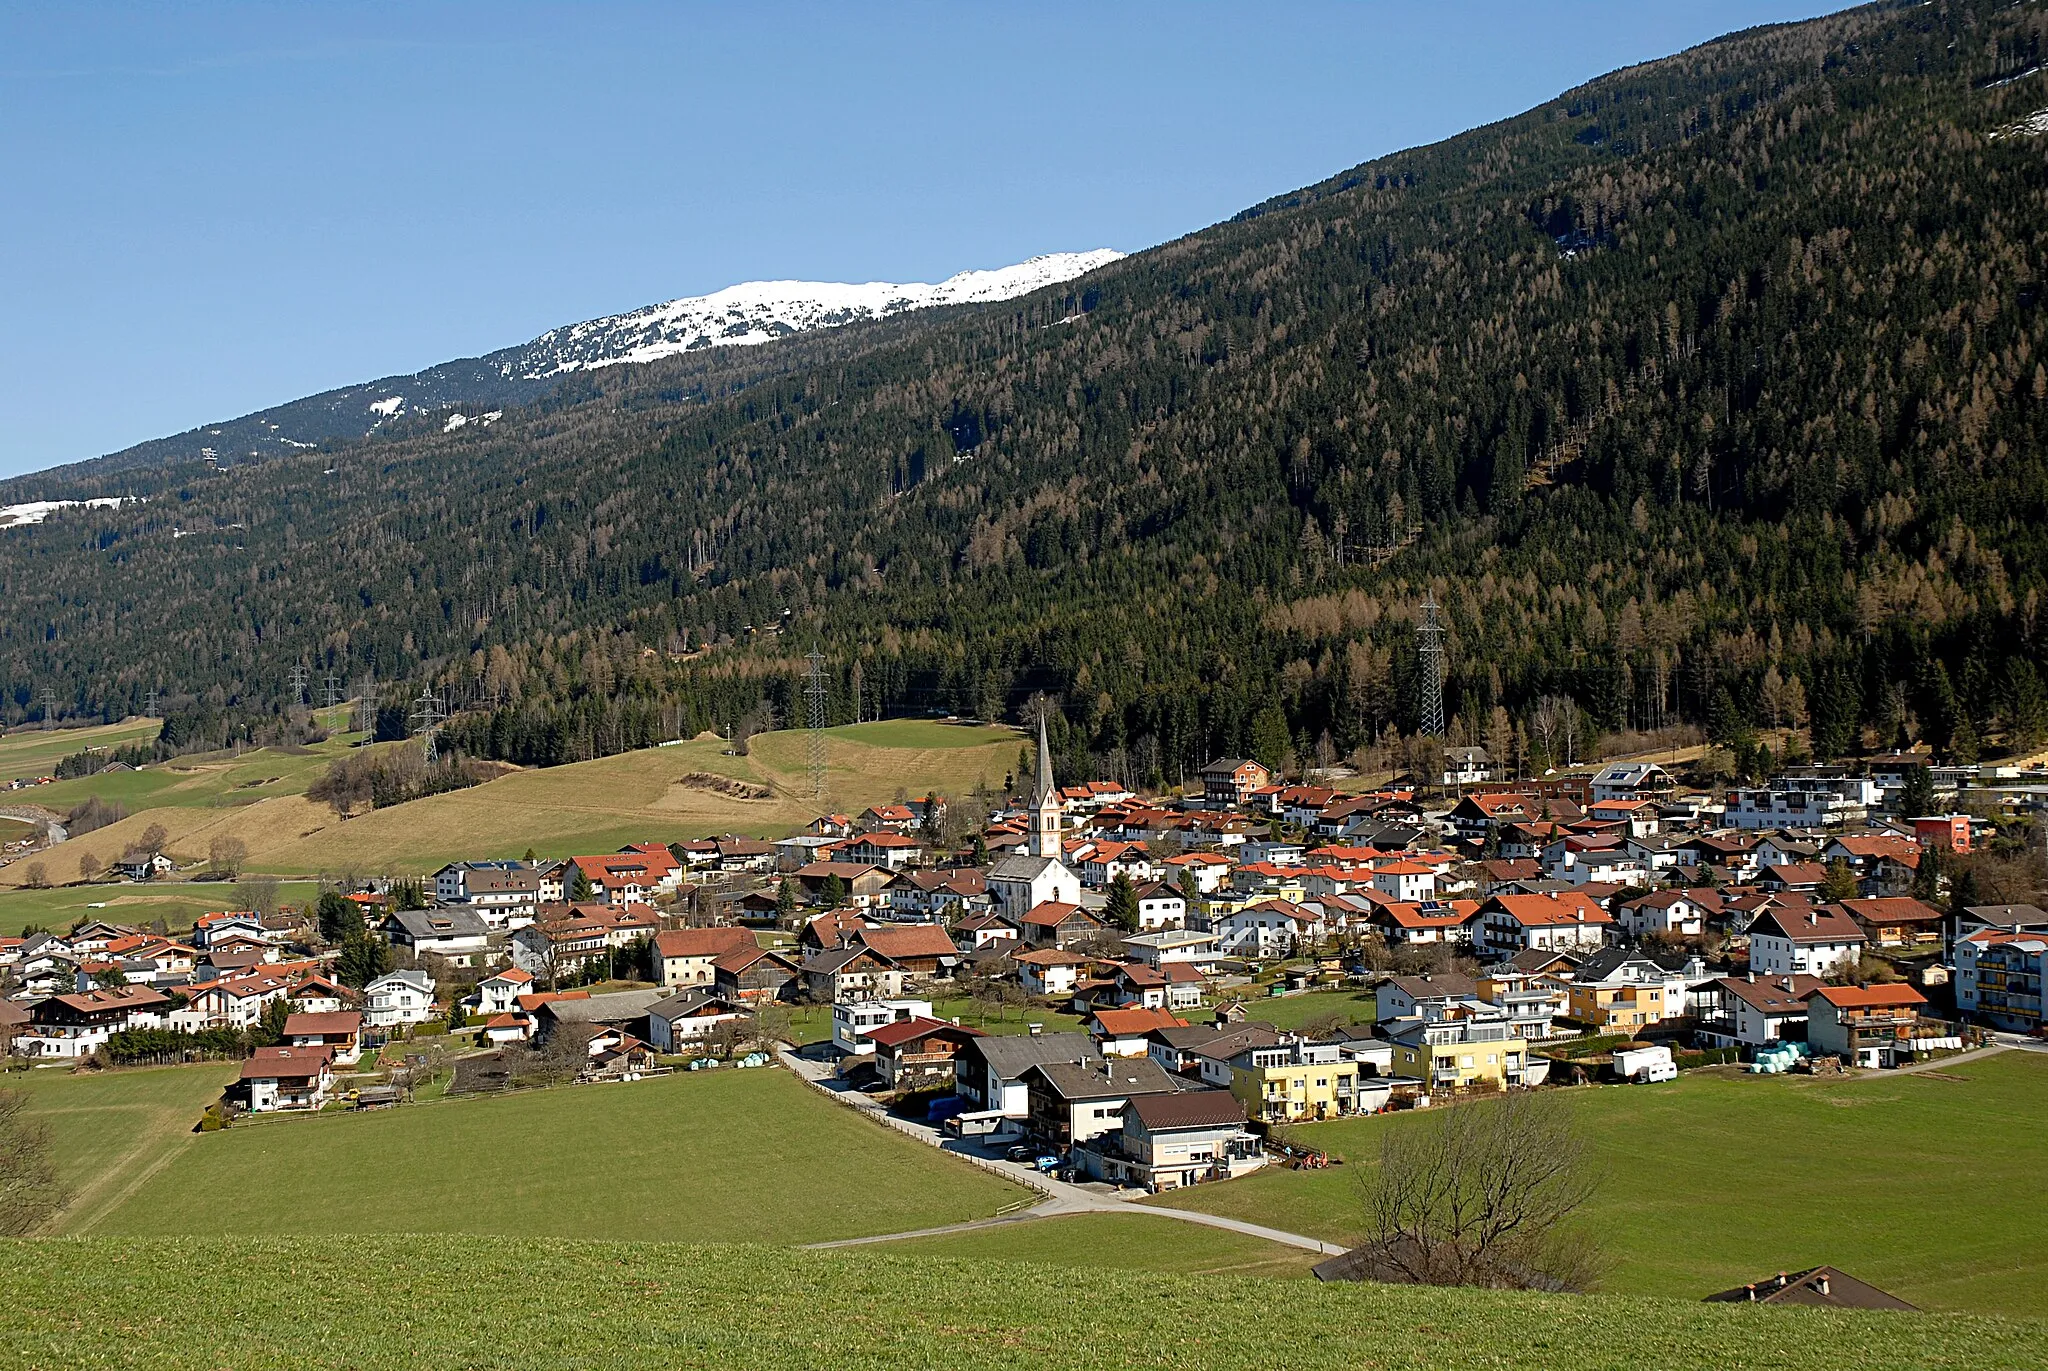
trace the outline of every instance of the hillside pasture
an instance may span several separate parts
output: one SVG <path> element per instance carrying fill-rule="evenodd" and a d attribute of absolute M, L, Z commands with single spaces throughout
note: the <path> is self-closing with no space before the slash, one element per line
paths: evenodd
<path fill-rule="evenodd" d="M 249 907 L 248 891 L 236 883 L 157 881 L 146 883 L 105 882 L 54 887 L 38 890 L 19 888 L 0 889 L 0 936 L 13 936 L 30 926 L 62 930 L 81 920 L 97 918 L 147 928 L 160 921 L 172 932 L 188 930 L 200 914 Z M 283 905 L 301 906 L 317 897 L 317 883 L 304 881 L 282 881 L 277 896 Z"/>
<path fill-rule="evenodd" d="M 833 1252 L 452 1236 L 332 1238 L 299 1234 L 308 1209 L 287 1201 L 271 1211 L 272 1238 L 220 1240 L 195 1231 L 153 1241 L 0 1242 L 0 1284 L 8 1290 L 8 1317 L 0 1322 L 0 1363 L 30 1371 L 214 1371 L 221 1367 L 406 1371 L 483 1367 L 601 1367 L 623 1371 L 715 1366 L 764 1371 L 930 1367 L 1019 1371 L 1254 1367 L 1285 1371 L 1428 1371 L 1483 1366 L 1496 1371 L 1726 1371 L 2002 1371 L 2048 1363 L 2048 1324 L 1995 1318 L 1740 1307 L 1638 1298 L 1549 1296 L 1104 1271 L 892 1255 L 880 1247 Z M 828 1195 L 844 1183 L 823 1166 L 803 1174 L 804 1188 Z"/>
<path fill-rule="evenodd" d="M 1601 1286 L 1611 1292 L 1694 1298 L 1775 1272 L 1826 1263 L 1840 1267 L 1926 1309 L 2039 1315 L 2048 1259 L 2039 1230 L 2041 1177 L 2048 1168 L 2048 1054 L 2008 1052 L 1932 1073 L 1841 1079 L 1748 1076 L 1721 1069 L 1689 1074 L 1669 1085 L 1599 1087 L 1576 1092 L 1581 1121 L 1605 1174 L 1602 1189 L 1584 1217 L 1610 1264 Z M 1374 1164 L 1385 1132 L 1425 1124 L 1426 1115 L 1403 1113 L 1298 1127 L 1289 1133 L 1345 1159 L 1348 1164 L 1321 1171 L 1266 1170 L 1241 1179 L 1172 1193 L 1147 1202 L 1196 1209 L 1351 1244 L 1363 1237 L 1358 1172 Z"/>
<path fill-rule="evenodd" d="M 0 781 L 52 775 L 59 760 L 91 747 L 110 749 L 154 740 L 161 726 L 161 720 L 137 717 L 116 724 L 77 728 L 38 729 L 32 725 L 18 728 L 0 737 Z M 40 787 L 29 795 L 42 793 Z"/>

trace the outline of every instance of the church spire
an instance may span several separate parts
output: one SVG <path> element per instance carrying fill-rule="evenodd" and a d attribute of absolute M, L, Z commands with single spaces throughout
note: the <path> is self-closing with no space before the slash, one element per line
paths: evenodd
<path fill-rule="evenodd" d="M 1059 860 L 1063 855 L 1061 811 L 1062 805 L 1054 779 L 1045 716 L 1041 714 L 1039 725 L 1036 781 L 1031 799 L 1032 831 L 1029 847 L 1031 855 Z"/>

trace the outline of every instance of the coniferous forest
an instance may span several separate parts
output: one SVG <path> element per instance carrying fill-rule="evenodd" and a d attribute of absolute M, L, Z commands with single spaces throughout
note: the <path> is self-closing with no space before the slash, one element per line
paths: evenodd
<path fill-rule="evenodd" d="M 1820 757 L 1917 737 L 1952 755 L 2048 737 L 2048 576 L 2048 135 L 2048 17 L 2041 5 L 1942 0 L 1747 32 L 1588 83 L 1514 119 L 1372 162 L 1037 296 L 591 373 L 496 423 L 444 431 L 438 415 L 359 444 L 223 468 L 73 469 L 0 485 L 0 501 L 121 494 L 141 500 L 0 533 L 0 720 L 125 716 L 158 690 L 187 729 L 225 736 L 288 711 L 292 667 L 377 697 L 392 731 L 422 688 L 442 693 L 462 750 L 527 764 L 575 760 L 695 731 L 799 721 L 805 653 L 825 654 L 835 721 L 933 709 L 1000 717 L 1040 692 L 1058 701 L 1057 748 L 1110 758 L 1135 780 L 1170 779 L 1219 752 L 1337 756 L 1416 725 L 1414 612 L 1426 593 L 1443 605 L 1452 731 L 1556 752 L 1561 710 L 1567 732 L 1806 725 Z"/>

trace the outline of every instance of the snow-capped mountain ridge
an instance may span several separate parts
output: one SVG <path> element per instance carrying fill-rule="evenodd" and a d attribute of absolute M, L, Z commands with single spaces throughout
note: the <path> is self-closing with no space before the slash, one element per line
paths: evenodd
<path fill-rule="evenodd" d="M 712 347 L 761 345 L 796 334 L 890 317 L 923 308 L 998 302 L 1071 280 L 1122 258 L 1115 250 L 1040 255 L 1006 268 L 964 271 L 937 283 L 757 281 L 550 330 L 530 342 L 408 374 L 340 388 L 144 444 L 58 472 L 83 474 L 199 460 L 225 465 L 282 455 L 336 440 L 355 440 L 427 415 L 454 411 L 439 431 L 483 430 L 506 409 L 541 399 L 573 373 L 656 360 Z"/>
<path fill-rule="evenodd" d="M 625 363 L 645 362 L 705 347 L 757 345 L 796 333 L 937 306 L 1001 301 L 1069 280 L 1119 259 L 1123 254 L 1109 248 L 1085 252 L 1045 254 L 1007 268 L 962 272 L 935 284 L 875 282 L 857 284 L 798 281 L 763 281 L 740 284 L 703 296 L 682 298 L 619 315 L 550 330 L 519 351 L 515 372 L 528 380 Z"/>

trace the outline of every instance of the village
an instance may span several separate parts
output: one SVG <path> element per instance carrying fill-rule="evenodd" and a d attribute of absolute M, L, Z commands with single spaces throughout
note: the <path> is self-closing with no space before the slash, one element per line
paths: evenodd
<path fill-rule="evenodd" d="M 934 796 L 825 816 L 779 842 L 727 837 L 546 861 L 481 855 L 422 877 L 327 893 L 306 911 L 218 911 L 179 938 L 104 922 L 0 941 L 0 1025 L 12 1063 L 80 1069 L 236 1055 L 241 1071 L 200 1126 L 218 1129 L 246 1116 L 398 1106 L 416 1096 L 553 1083 L 625 1083 L 680 1069 L 783 1064 L 979 1149 L 1061 1179 L 1155 1192 L 1228 1179 L 1272 1163 L 1316 1165 L 1315 1151 L 1286 1143 L 1286 1126 L 1546 1087 L 1669 1082 L 1683 1069 L 1739 1063 L 1751 1073 L 1887 1071 L 1963 1052 L 1995 1033 L 2040 1035 L 2048 914 L 2030 905 L 1953 905 L 1938 869 L 1994 835 L 1995 824 L 1963 812 L 1898 813 L 1912 758 L 1854 774 L 1816 769 L 1711 804 L 1650 761 L 1513 786 L 1493 780 L 1481 749 L 1448 751 L 1434 804 L 1406 784 L 1360 793 L 1281 781 L 1259 761 L 1224 757 L 1203 771 L 1199 793 L 1152 799 L 1107 782 L 1059 786 L 1041 728 L 1034 781 L 1022 803 L 995 811 L 960 852 L 934 848 L 946 801 Z"/>

